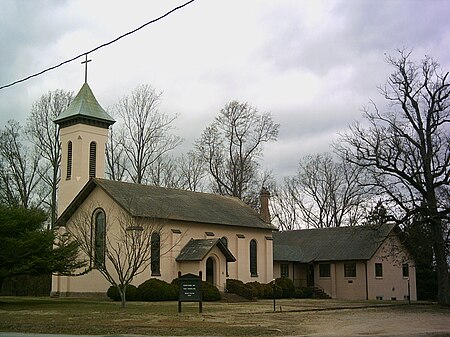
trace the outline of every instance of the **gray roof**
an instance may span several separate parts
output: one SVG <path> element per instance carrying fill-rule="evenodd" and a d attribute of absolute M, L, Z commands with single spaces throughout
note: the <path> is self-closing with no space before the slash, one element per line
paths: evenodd
<path fill-rule="evenodd" d="M 257 212 L 237 198 L 210 194 L 138 184 L 95 178 L 89 181 L 60 217 L 58 223 L 62 224 L 66 222 L 77 208 L 96 187 L 100 187 L 125 210 L 135 217 L 155 218 L 194 222 L 209 224 L 216 224 L 243 227 L 258 228 L 272 230 L 278 230 L 275 226 L 262 220 Z"/>
<path fill-rule="evenodd" d="M 199 261 L 203 260 L 212 249 L 216 246 L 218 247 L 226 258 L 226 262 L 232 262 L 236 261 L 235 257 L 232 254 L 228 249 L 223 243 L 221 239 L 192 239 L 181 249 L 180 253 L 176 259 L 178 261 Z"/>
<path fill-rule="evenodd" d="M 356 260 L 370 260 L 380 246 L 395 227 L 395 224 L 386 224 L 381 226 L 363 226 L 345 227 L 301 230 L 278 232 L 273 232 L 273 240 L 274 260 L 279 261 L 285 261 L 307 263 L 314 261 L 333 261 Z"/>
<path fill-rule="evenodd" d="M 101 107 L 94 95 L 88 84 L 84 83 L 80 90 L 67 109 L 66 109 L 53 121 L 63 127 L 75 123 L 85 123 L 89 124 L 94 123 L 99 126 L 107 127 L 115 122 L 113 118 Z"/>

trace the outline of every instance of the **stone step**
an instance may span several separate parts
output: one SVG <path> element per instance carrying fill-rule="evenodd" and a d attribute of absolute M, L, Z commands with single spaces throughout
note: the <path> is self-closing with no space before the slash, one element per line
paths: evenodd
<path fill-rule="evenodd" d="M 323 299 L 331 299 L 331 296 L 330 296 L 322 289 L 318 287 L 311 287 L 314 293 L 314 298 Z"/>

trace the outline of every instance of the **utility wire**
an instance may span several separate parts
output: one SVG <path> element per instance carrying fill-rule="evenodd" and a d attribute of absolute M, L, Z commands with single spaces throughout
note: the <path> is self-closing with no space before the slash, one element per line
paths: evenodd
<path fill-rule="evenodd" d="M 98 50 L 102 48 L 112 44 L 123 38 L 136 32 L 147 26 L 156 22 L 166 17 L 176 11 L 186 6 L 195 1 L 196 0 L 191 0 L 187 2 L 177 7 L 176 7 L 159 17 L 147 22 L 139 27 L 120 36 L 108 42 L 98 46 L 88 51 L 78 55 L 72 58 L 62 62 L 56 65 L 43 70 L 37 73 L 28 76 L 22 79 L 18 80 L 6 85 L 0 86 L 0 90 L 28 80 L 34 77 L 36 77 L 44 73 L 57 68 L 63 65 L 71 62 L 83 56 L 85 56 Z"/>

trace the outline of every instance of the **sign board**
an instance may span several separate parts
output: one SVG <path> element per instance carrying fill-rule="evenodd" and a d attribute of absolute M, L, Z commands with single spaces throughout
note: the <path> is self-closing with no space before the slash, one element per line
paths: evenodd
<path fill-rule="evenodd" d="M 191 274 L 187 274 L 178 279 L 179 283 L 179 301 L 186 302 L 198 302 L 202 300 L 201 281 L 199 277 Z"/>
<path fill-rule="evenodd" d="M 201 272 L 199 276 L 192 274 L 186 274 L 181 276 L 179 272 L 178 282 L 179 286 L 179 312 L 181 312 L 181 302 L 199 302 L 199 312 L 201 312 L 202 304 L 202 294 L 201 283 L 202 285 Z"/>

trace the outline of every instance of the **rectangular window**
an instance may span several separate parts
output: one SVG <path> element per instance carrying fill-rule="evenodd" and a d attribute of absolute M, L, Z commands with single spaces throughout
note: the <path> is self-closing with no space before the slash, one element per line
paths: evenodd
<path fill-rule="evenodd" d="M 70 140 L 67 145 L 67 165 L 66 180 L 70 180 L 71 179 L 72 169 L 72 143 Z"/>
<path fill-rule="evenodd" d="M 352 278 L 356 277 L 356 263 L 344 263 L 344 277 L 352 277 Z"/>
<path fill-rule="evenodd" d="M 93 178 L 96 177 L 96 144 L 95 142 L 91 142 L 90 144 L 89 163 L 89 178 Z"/>
<path fill-rule="evenodd" d="M 375 263 L 375 277 L 383 277 L 383 268 L 382 263 Z"/>
<path fill-rule="evenodd" d="M 409 266 L 406 262 L 406 264 L 403 264 L 402 267 L 402 274 L 404 278 L 409 277 Z"/>
<path fill-rule="evenodd" d="M 323 264 L 319 264 L 319 277 L 330 277 L 331 275 L 330 269 L 330 265 L 329 263 L 325 263 Z"/>
<path fill-rule="evenodd" d="M 285 263 L 282 263 L 280 266 L 280 274 L 282 278 L 289 278 L 289 264 Z"/>
<path fill-rule="evenodd" d="M 256 240 L 252 239 L 250 242 L 250 271 L 251 277 L 258 277 L 257 266 L 257 244 Z"/>

